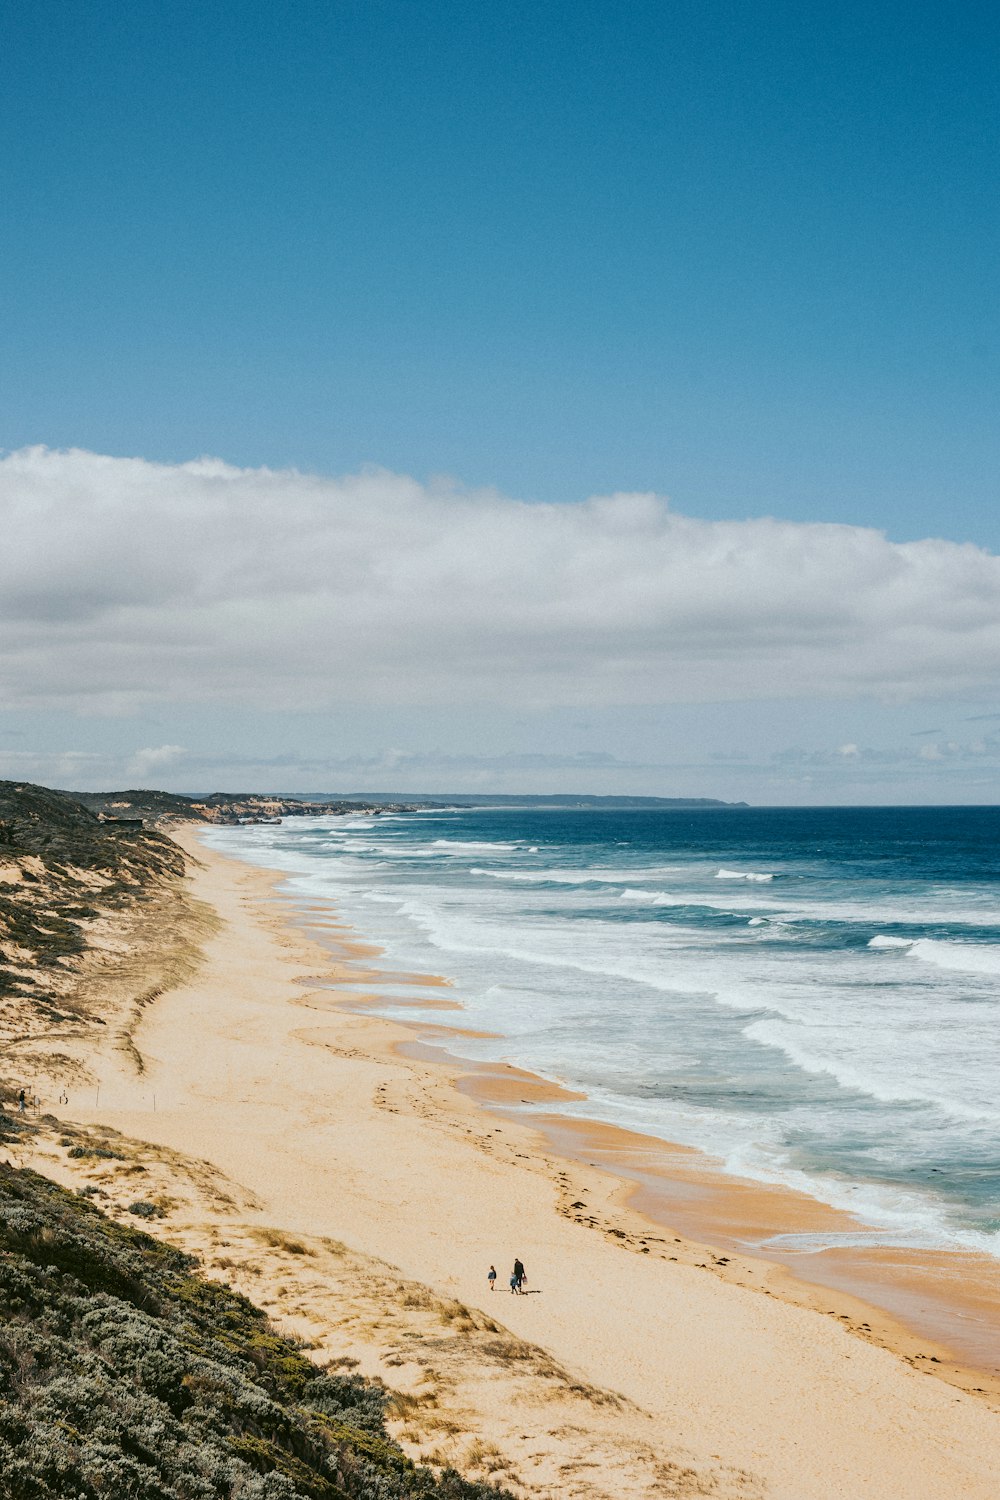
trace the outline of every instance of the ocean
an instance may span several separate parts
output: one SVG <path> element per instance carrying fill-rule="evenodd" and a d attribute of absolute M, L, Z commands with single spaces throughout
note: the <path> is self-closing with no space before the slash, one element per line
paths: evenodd
<path fill-rule="evenodd" d="M 454 1050 L 473 1059 L 508 1061 L 585 1092 L 587 1099 L 559 1109 L 704 1150 L 730 1174 L 799 1188 L 858 1217 L 858 1234 L 827 1237 L 824 1242 L 1000 1251 L 1000 808 L 620 810 L 509 809 L 313 818 L 209 831 L 206 842 L 223 852 L 287 873 L 287 893 L 304 904 L 331 901 L 340 915 L 385 949 L 385 967 L 447 976 L 466 1011 L 457 1024 L 500 1034 L 497 1039 L 460 1038 Z M 419 1021 L 412 988 L 386 986 L 384 1012 Z M 443 1013 L 428 1007 L 425 1020 L 440 1025 Z"/>

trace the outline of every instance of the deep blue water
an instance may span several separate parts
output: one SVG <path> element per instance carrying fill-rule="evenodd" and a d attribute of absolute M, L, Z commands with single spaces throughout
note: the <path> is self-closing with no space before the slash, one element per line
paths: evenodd
<path fill-rule="evenodd" d="M 211 833 L 217 848 L 288 871 L 294 894 L 336 901 L 340 911 L 386 948 L 388 964 L 449 975 L 474 1027 L 502 1032 L 500 1042 L 462 1042 L 466 1054 L 506 1059 L 586 1090 L 587 1104 L 566 1109 L 701 1147 L 741 1175 L 790 1183 L 856 1212 L 894 1243 L 1000 1246 L 1000 808 L 664 811 L 467 810 L 374 818 L 308 819 Z"/>

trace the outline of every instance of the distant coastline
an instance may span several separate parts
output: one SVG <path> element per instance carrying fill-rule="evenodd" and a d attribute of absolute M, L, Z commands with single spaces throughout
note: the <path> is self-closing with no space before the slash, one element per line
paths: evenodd
<path fill-rule="evenodd" d="M 751 805 L 744 801 L 731 802 L 710 798 L 681 798 L 632 795 L 570 794 L 414 794 L 366 793 L 357 795 L 359 800 L 366 798 L 375 803 L 406 801 L 423 805 L 488 808 L 519 807 L 544 808 L 575 808 L 623 810 L 640 809 L 688 809 L 747 808 Z M 304 800 L 313 800 L 310 794 L 301 794 Z"/>
<path fill-rule="evenodd" d="M 54 791 L 11 782 L 0 784 L 10 794 L 37 792 L 69 800 L 98 818 L 102 824 L 123 830 L 145 826 L 164 830 L 184 820 L 214 824 L 275 823 L 286 817 L 364 815 L 454 809 L 534 809 L 606 811 L 706 811 L 750 809 L 746 802 L 731 803 L 709 798 L 675 798 L 589 794 L 458 794 L 355 793 L 351 794 L 260 792 L 175 793 L 146 788 L 101 792 Z"/>

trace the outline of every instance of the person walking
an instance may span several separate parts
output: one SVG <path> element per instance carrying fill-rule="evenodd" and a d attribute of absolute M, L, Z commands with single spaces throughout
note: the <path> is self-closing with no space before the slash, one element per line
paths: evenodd
<path fill-rule="evenodd" d="M 497 1275 L 495 1267 L 491 1264 L 489 1269 L 488 1276 L 489 1288 L 492 1293 L 495 1289 L 495 1286 Z"/>
<path fill-rule="evenodd" d="M 18 1095 L 18 1105 L 19 1113 L 25 1113 L 26 1107 L 26 1096 L 25 1089 L 21 1088 Z"/>
<path fill-rule="evenodd" d="M 526 1279 L 525 1267 L 519 1258 L 514 1261 L 513 1275 L 516 1280 L 516 1290 L 520 1294 Z"/>

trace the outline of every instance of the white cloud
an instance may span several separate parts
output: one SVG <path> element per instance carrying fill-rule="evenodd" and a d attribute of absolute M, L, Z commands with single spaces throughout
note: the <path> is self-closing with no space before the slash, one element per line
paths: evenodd
<path fill-rule="evenodd" d="M 860 695 L 895 699 L 992 694 L 1000 677 L 1000 558 L 941 539 L 894 545 L 873 529 L 768 520 L 710 522 L 682 517 L 653 495 L 617 495 L 566 505 L 528 505 L 487 492 L 467 493 L 376 470 L 335 480 L 288 471 L 238 470 L 211 459 L 171 467 L 86 453 L 28 449 L 0 460 L 0 706 L 126 713 L 146 703 L 243 703 L 296 709 L 346 704 L 469 703 L 599 705 Z"/>
<path fill-rule="evenodd" d="M 128 765 L 128 774 L 144 780 L 157 772 L 172 766 L 185 757 L 187 752 L 183 746 L 165 744 L 157 747 L 146 747 L 137 751 Z"/>

